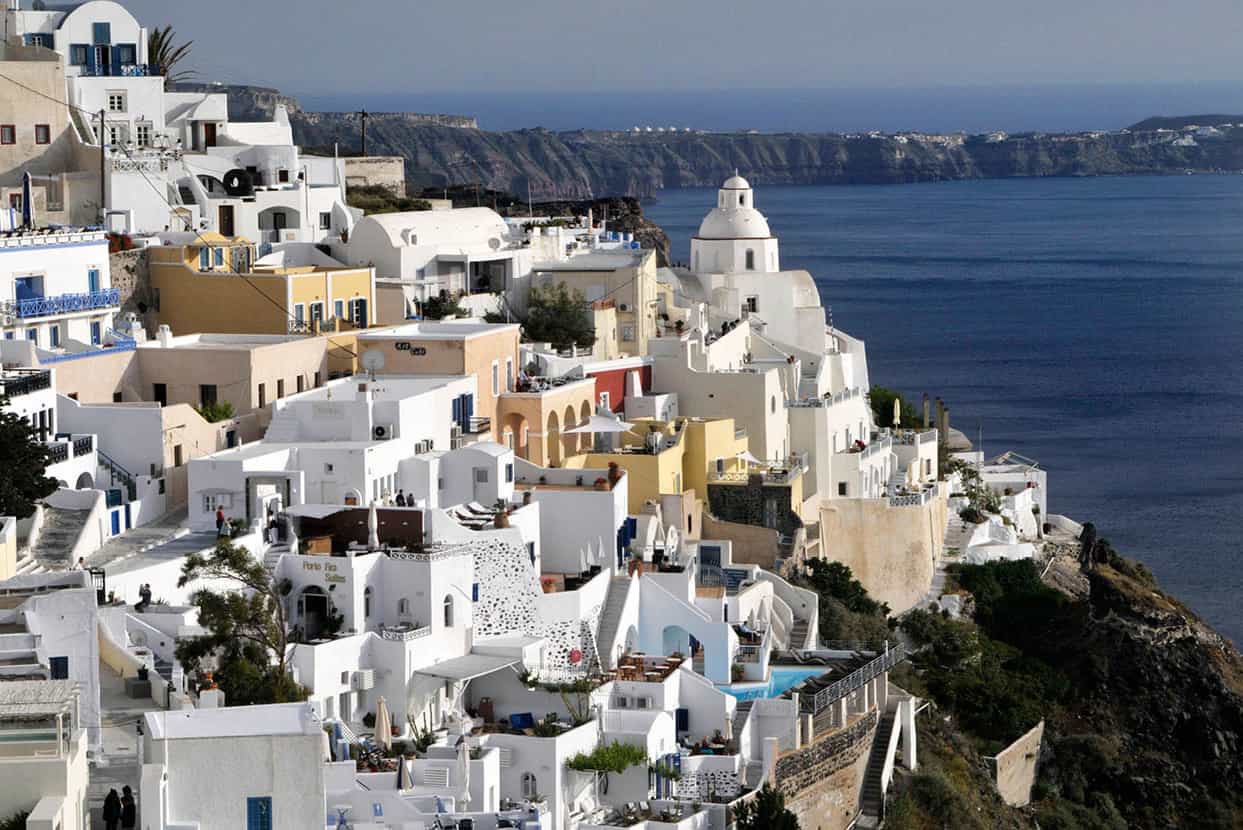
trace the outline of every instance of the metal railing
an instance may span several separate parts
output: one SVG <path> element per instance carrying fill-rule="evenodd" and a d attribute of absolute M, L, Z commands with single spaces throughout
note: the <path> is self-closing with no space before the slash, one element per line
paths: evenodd
<path fill-rule="evenodd" d="M 763 649 L 763 645 L 739 645 L 736 654 L 736 661 L 743 663 L 760 663 Z"/>
<path fill-rule="evenodd" d="M 86 435 L 87 436 L 75 437 L 73 441 L 73 453 L 74 457 L 79 457 L 91 453 L 94 448 L 94 436 Z"/>
<path fill-rule="evenodd" d="M 0 379 L 0 397 L 7 397 L 12 398 L 51 388 L 51 373 L 45 370 L 28 370 L 22 369 L 5 373 Z"/>
<path fill-rule="evenodd" d="M 117 462 L 101 450 L 97 450 L 98 465 L 109 472 L 111 484 L 119 481 L 125 485 L 129 501 L 137 500 L 137 484 L 136 477 Z"/>
<path fill-rule="evenodd" d="M 392 641 L 408 641 L 422 638 L 430 635 L 432 631 L 431 626 L 411 627 L 396 627 L 380 626 L 380 635 L 382 639 Z"/>
<path fill-rule="evenodd" d="M 69 444 L 62 442 L 47 445 L 49 463 L 53 464 L 65 461 L 69 458 Z"/>
<path fill-rule="evenodd" d="M 10 313 L 22 318 L 33 318 L 119 306 L 119 290 L 114 287 L 99 292 L 71 293 L 41 297 L 18 299 L 9 305 Z"/>
<path fill-rule="evenodd" d="M 802 712 L 817 714 L 827 709 L 830 705 L 862 687 L 868 682 L 891 669 L 906 658 L 906 648 L 901 644 L 897 644 L 851 674 L 831 684 L 813 695 L 800 697 L 800 708 Z"/>
<path fill-rule="evenodd" d="M 921 506 L 927 503 L 937 496 L 938 486 L 934 484 L 927 488 L 916 493 L 912 493 L 890 496 L 889 499 L 889 507 Z"/>
<path fill-rule="evenodd" d="M 133 339 L 109 329 L 105 335 L 113 340 L 112 344 L 100 348 L 77 352 L 50 355 L 40 358 L 40 362 L 46 364 L 64 362 L 120 352 L 133 351 L 137 349 L 137 342 Z"/>
<path fill-rule="evenodd" d="M 80 77 L 156 77 L 161 75 L 161 67 L 155 64 L 140 64 L 110 65 L 84 65 L 80 67 Z"/>
<path fill-rule="evenodd" d="M 898 444 L 911 446 L 916 445 L 922 445 L 937 440 L 937 433 L 935 429 L 930 429 L 922 431 L 906 430 L 893 434 L 893 441 Z"/>

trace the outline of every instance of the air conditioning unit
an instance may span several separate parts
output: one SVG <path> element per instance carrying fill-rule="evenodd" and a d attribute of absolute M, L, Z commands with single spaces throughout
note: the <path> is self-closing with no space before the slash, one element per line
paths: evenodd
<path fill-rule="evenodd" d="M 390 424 L 378 424 L 373 426 L 372 435 L 374 440 L 389 440 L 395 436 L 394 426 Z"/>
<path fill-rule="evenodd" d="M 372 689 L 375 685 L 375 675 L 373 669 L 366 669 L 353 672 L 351 688 L 356 691 L 363 691 Z"/>

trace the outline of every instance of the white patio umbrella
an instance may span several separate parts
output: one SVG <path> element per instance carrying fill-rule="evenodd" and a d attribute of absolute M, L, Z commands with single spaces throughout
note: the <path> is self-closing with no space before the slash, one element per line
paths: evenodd
<path fill-rule="evenodd" d="M 398 759 L 397 779 L 397 783 L 396 787 L 398 791 L 413 788 L 413 782 L 408 764 L 405 758 Z"/>
<path fill-rule="evenodd" d="M 461 784 L 463 791 L 463 807 L 468 806 L 470 799 L 470 749 L 464 737 L 458 741 L 458 762 L 460 769 Z"/>
<path fill-rule="evenodd" d="M 368 543 L 369 550 L 377 550 L 380 546 L 378 535 L 378 517 L 377 504 L 374 499 L 370 506 L 368 517 L 368 528 L 369 532 Z"/>
<path fill-rule="evenodd" d="M 630 423 L 605 416 L 597 415 L 592 415 L 582 424 L 569 430 L 564 430 L 563 434 L 589 433 L 604 434 L 626 433 L 633 430 L 634 425 Z"/>
<path fill-rule="evenodd" d="M 899 428 L 901 424 L 901 413 L 900 398 L 895 397 L 893 407 L 893 424 L 894 428 Z"/>
<path fill-rule="evenodd" d="M 380 696 L 377 702 L 375 725 L 375 737 L 378 744 L 386 751 L 390 750 L 392 741 L 390 714 L 384 697 Z"/>
<path fill-rule="evenodd" d="M 749 464 L 758 464 L 763 463 L 748 450 L 744 450 L 736 454 L 737 458 Z"/>

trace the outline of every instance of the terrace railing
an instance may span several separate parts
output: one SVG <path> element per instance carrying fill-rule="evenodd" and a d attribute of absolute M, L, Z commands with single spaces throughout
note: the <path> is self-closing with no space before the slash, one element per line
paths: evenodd
<path fill-rule="evenodd" d="M 51 388 L 51 377 L 50 372 L 43 370 L 15 370 L 11 372 L 7 372 L 0 379 L 0 396 L 12 398 Z"/>
<path fill-rule="evenodd" d="M 31 297 L 15 300 L 9 306 L 10 312 L 20 318 L 27 319 L 79 312 L 119 306 L 119 290 L 114 287 L 96 292 L 70 293 L 40 297 Z"/>
<path fill-rule="evenodd" d="M 857 690 L 875 678 L 891 669 L 907 657 L 906 648 L 901 644 L 897 644 L 872 660 L 856 671 L 820 690 L 813 695 L 805 695 L 800 697 L 800 708 L 803 713 L 817 714 L 825 710 L 835 702 Z"/>

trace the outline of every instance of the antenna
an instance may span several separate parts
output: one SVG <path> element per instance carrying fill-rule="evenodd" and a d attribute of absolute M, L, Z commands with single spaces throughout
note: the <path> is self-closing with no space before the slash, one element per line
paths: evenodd
<path fill-rule="evenodd" d="M 360 359 L 362 365 L 368 372 L 370 380 L 375 381 L 376 372 L 383 368 L 385 364 L 385 359 L 383 353 L 375 349 L 371 349 L 364 352 Z"/>

